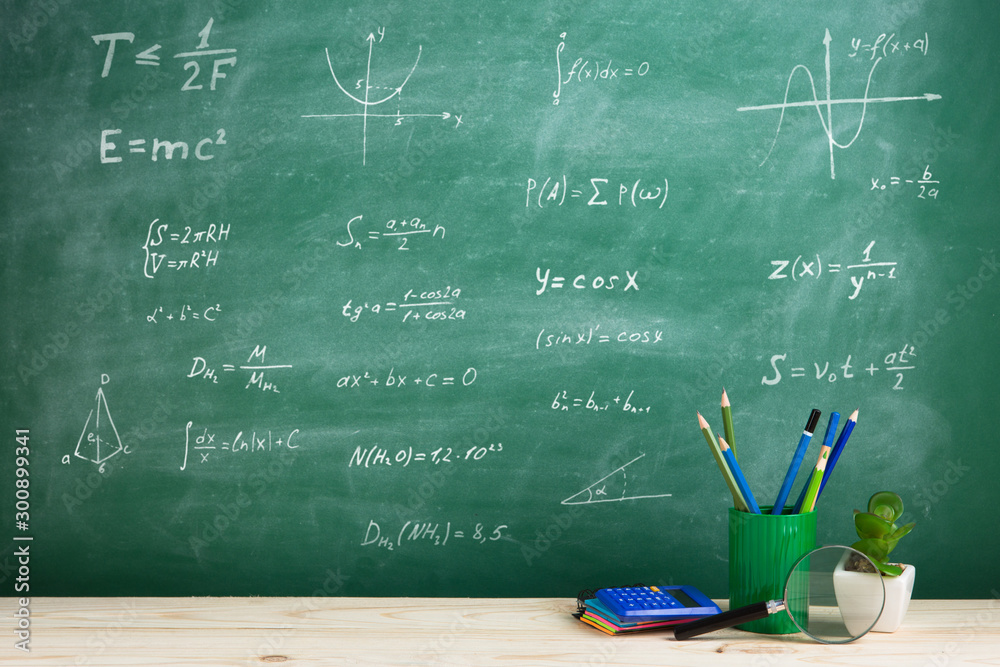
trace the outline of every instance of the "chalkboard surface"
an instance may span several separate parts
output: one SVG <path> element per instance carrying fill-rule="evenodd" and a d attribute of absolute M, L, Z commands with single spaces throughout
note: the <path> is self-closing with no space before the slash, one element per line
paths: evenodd
<path fill-rule="evenodd" d="M 916 528 L 893 555 L 917 566 L 916 597 L 996 596 L 1000 539 L 991 515 L 1000 500 L 996 446 L 998 262 L 998 8 L 991 2 L 702 3 L 522 2 L 459 3 L 222 2 L 37 2 L 4 7 L 0 58 L 2 379 L 3 590 L 20 595 L 15 551 L 29 546 L 32 595 L 212 595 L 573 596 L 580 588 L 636 582 L 693 584 L 716 598 L 726 596 L 728 492 L 697 424 L 697 411 L 719 432 L 722 388 L 732 400 L 738 458 L 762 505 L 773 500 L 811 407 L 847 416 L 858 407 L 858 425 L 817 508 L 821 543 L 853 542 L 852 511 L 879 489 L 898 491 Z"/>

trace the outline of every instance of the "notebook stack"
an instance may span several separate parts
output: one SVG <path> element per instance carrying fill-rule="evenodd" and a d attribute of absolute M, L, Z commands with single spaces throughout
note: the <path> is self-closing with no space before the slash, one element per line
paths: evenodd
<path fill-rule="evenodd" d="M 690 600 L 677 586 L 662 591 L 659 587 L 634 586 L 625 588 L 611 588 L 601 589 L 594 593 L 586 591 L 579 596 L 577 617 L 583 622 L 608 634 L 615 635 L 668 628 L 687 621 L 718 613 L 720 609 L 710 601 L 686 603 Z M 677 597 L 684 601 L 678 604 Z"/>

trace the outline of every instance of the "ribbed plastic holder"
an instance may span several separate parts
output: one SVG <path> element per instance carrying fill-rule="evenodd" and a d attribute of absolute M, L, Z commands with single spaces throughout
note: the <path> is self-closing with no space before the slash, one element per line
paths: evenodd
<path fill-rule="evenodd" d="M 771 506 L 760 507 L 762 514 L 756 514 L 729 509 L 729 592 L 730 610 L 761 601 L 783 599 L 789 572 L 800 558 L 816 547 L 816 513 L 770 515 Z M 786 612 L 780 612 L 763 619 L 739 625 L 740 629 L 763 634 L 787 634 L 799 631 Z M 792 581 L 790 585 L 795 586 L 801 583 Z M 791 512 L 792 507 L 786 507 L 785 512 Z"/>

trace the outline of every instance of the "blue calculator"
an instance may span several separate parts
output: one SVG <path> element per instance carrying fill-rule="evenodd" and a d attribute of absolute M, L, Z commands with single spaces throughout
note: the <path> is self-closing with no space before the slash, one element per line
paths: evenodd
<path fill-rule="evenodd" d="M 660 620 L 701 617 L 721 613 L 721 609 L 705 595 L 692 586 L 643 586 L 639 587 L 607 588 L 598 590 L 595 595 L 608 609 L 621 618 L 633 621 Z"/>

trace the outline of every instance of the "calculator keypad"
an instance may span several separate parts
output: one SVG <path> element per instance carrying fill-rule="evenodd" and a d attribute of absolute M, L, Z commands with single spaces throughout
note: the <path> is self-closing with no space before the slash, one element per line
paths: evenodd
<path fill-rule="evenodd" d="M 672 596 L 654 586 L 650 587 L 608 588 L 598 591 L 598 598 L 614 612 L 620 616 L 669 616 L 677 614 L 672 610 L 682 610 L 686 608 Z"/>

